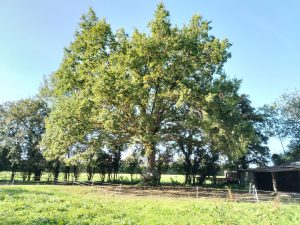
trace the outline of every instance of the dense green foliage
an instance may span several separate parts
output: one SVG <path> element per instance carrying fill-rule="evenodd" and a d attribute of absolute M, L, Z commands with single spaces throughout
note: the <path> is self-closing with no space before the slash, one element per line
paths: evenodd
<path fill-rule="evenodd" d="M 72 43 L 65 50 L 65 55 L 59 68 L 46 79 L 39 94 L 43 101 L 29 99 L 6 103 L 0 106 L 0 170 L 12 170 L 12 179 L 16 170 L 24 173 L 24 179 L 30 179 L 33 172 L 37 181 L 43 171 L 52 172 L 56 181 L 62 171 L 65 175 L 65 180 L 69 180 L 72 172 L 76 180 L 82 172 L 86 172 L 90 182 L 96 173 L 101 174 L 102 180 L 115 180 L 119 170 L 132 174 L 140 173 L 144 181 L 158 184 L 163 173 L 185 173 L 185 184 L 203 183 L 206 176 L 216 176 L 220 166 L 220 159 L 227 162 L 227 167 L 235 169 L 246 168 L 252 163 L 262 166 L 267 164 L 269 156 L 269 149 L 266 145 L 269 136 L 264 132 L 265 116 L 253 108 L 248 97 L 239 93 L 241 81 L 229 78 L 223 70 L 223 66 L 231 56 L 229 50 L 230 44 L 227 39 L 221 40 L 212 35 L 210 23 L 198 15 L 193 16 L 188 24 L 180 28 L 171 24 L 169 12 L 165 8 L 163 4 L 159 4 L 145 34 L 136 29 L 130 36 L 123 29 L 113 32 L 110 26 L 104 19 L 99 20 L 92 8 L 82 17 Z M 297 143 L 293 141 L 293 147 L 297 149 Z"/>
<path fill-rule="evenodd" d="M 197 199 L 178 199 L 162 197 L 141 197 L 114 195 L 108 195 L 95 188 L 64 186 L 7 186 L 0 189 L 0 224 L 106 224 L 145 224 L 149 225 L 160 224 L 209 224 L 213 225 L 220 224 L 260 224 L 264 225 L 271 224 L 286 225 L 293 224 L 297 224 L 300 219 L 300 206 L 295 204 L 287 205 L 283 205 L 279 203 L 236 203 L 218 199 L 209 201 Z"/>
<path fill-rule="evenodd" d="M 188 24 L 180 28 L 171 24 L 169 14 L 163 4 L 159 4 L 148 26 L 149 30 L 146 34 L 136 30 L 129 36 L 123 29 L 113 32 L 106 20 L 99 20 L 92 8 L 82 18 L 73 41 L 65 51 L 65 56 L 58 70 L 50 78 L 41 92 L 49 98 L 53 107 L 46 121 L 46 130 L 42 143 L 47 160 L 55 160 L 75 169 L 79 162 L 84 162 L 89 172 L 103 166 L 98 159 L 108 154 L 107 162 L 111 160 L 113 173 L 118 173 L 121 153 L 128 147 L 139 146 L 139 155 L 147 158 L 147 168 L 141 173 L 146 181 L 159 182 L 161 171 L 169 167 L 170 157 L 176 153 L 165 146 L 172 146 L 181 150 L 176 152 L 186 157 L 185 167 L 188 184 L 191 174 L 195 175 L 207 168 L 206 171 L 213 169 L 220 155 L 225 156 L 232 160 L 239 158 L 246 153 L 250 145 L 254 146 L 254 141 L 258 146 L 263 142 L 258 139 L 254 120 L 245 116 L 248 112 L 243 112 L 242 103 L 247 97 L 238 93 L 240 81 L 228 78 L 224 73 L 223 66 L 230 56 L 228 39 L 220 40 L 211 34 L 210 23 L 197 15 L 193 16 Z M 190 164 L 191 160 L 197 161 L 192 172 Z"/>
<path fill-rule="evenodd" d="M 130 35 L 122 29 L 114 32 L 106 21 L 98 18 L 92 8 L 82 17 L 72 42 L 65 50 L 64 57 L 59 68 L 46 79 L 37 98 L 4 103 L 0 107 L 0 171 L 11 171 L 11 183 L 18 182 L 20 173 L 23 181 L 40 182 L 61 184 L 61 181 L 84 182 L 100 182 L 131 183 L 144 182 L 157 185 L 161 182 L 176 184 L 203 184 L 207 177 L 214 178 L 209 182 L 214 182 L 221 165 L 231 169 L 245 169 L 251 164 L 266 166 L 269 158 L 268 137 L 273 135 L 291 140 L 288 151 L 271 157 L 276 165 L 300 159 L 300 93 L 296 92 L 284 95 L 274 106 L 266 106 L 260 111 L 252 107 L 248 96 L 239 92 L 241 81 L 229 78 L 223 70 L 223 66 L 231 56 L 229 49 L 231 45 L 227 39 L 221 40 L 212 35 L 210 23 L 198 15 L 193 16 L 188 24 L 180 27 L 171 24 L 169 13 L 160 2 L 146 32 L 136 30 Z M 153 197 L 126 197 L 119 195 L 106 195 L 97 187 L 44 186 L 0 186 L 0 224 L 296 224 L 300 219 L 300 205 L 282 205 L 277 202 L 254 204 L 236 203 L 218 199 L 211 201 L 195 199 L 177 199 Z M 1 172 L 0 180 L 6 182 L 7 173 Z M 186 176 L 174 176 L 162 175 L 167 172 Z M 119 171 L 129 174 L 118 176 Z"/>
<path fill-rule="evenodd" d="M 293 91 L 295 92 L 286 93 L 281 96 L 278 101 L 271 106 L 265 106 L 264 111 L 268 120 L 269 128 L 272 135 L 280 139 L 281 143 L 285 139 L 289 140 L 289 144 L 286 150 L 282 143 L 282 147 L 284 152 L 281 154 L 274 154 L 272 157 L 274 164 L 279 165 L 284 163 L 296 161 L 300 161 L 300 99 L 300 95 L 299 91 Z"/>
<path fill-rule="evenodd" d="M 19 170 L 24 172 L 24 178 L 30 179 L 32 172 L 35 176 L 35 180 L 39 178 L 46 165 L 46 163 L 39 145 L 45 129 L 45 123 L 44 121 L 49 111 L 47 104 L 43 101 L 38 99 L 26 99 L 13 102 L 9 102 L 0 106 L 0 152 L 2 155 L 0 162 L 2 164 L 3 169 L 12 169 L 12 177 L 13 179 L 14 172 Z"/>

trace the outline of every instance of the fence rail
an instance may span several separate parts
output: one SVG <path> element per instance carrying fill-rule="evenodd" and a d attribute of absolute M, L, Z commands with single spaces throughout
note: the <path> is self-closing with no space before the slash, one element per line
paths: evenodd
<path fill-rule="evenodd" d="M 273 192 L 263 191 L 258 191 L 251 185 L 248 190 L 208 188 L 199 186 L 194 187 L 188 186 L 159 186 L 155 187 L 151 186 L 124 185 L 120 184 L 105 183 L 100 181 L 87 181 L 77 180 L 71 175 L 69 181 L 60 176 L 58 180 L 54 180 L 52 176 L 41 176 L 39 181 L 29 180 L 31 181 L 24 181 L 24 177 L 18 172 L 12 181 L 10 173 L 2 173 L 0 176 L 0 184 L 5 185 L 34 184 L 63 185 L 72 185 L 90 187 L 96 188 L 99 192 L 103 192 L 111 194 L 124 195 L 147 196 L 156 196 L 173 197 L 177 198 L 182 197 L 187 198 L 212 199 L 210 198 L 226 199 L 231 201 L 242 202 L 276 201 L 288 203 L 300 203 L 300 193 L 285 193 L 279 192 L 275 196 Z"/>

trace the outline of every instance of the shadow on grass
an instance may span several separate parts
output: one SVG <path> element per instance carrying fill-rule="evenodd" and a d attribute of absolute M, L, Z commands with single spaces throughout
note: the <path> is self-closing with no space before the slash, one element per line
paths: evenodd
<path fill-rule="evenodd" d="M 1 195 L 5 195 L 16 196 L 21 195 L 25 193 L 25 194 L 40 195 L 47 195 L 51 196 L 55 194 L 53 193 L 44 191 L 32 190 L 28 190 L 21 187 L 13 186 L 0 186 L 0 197 Z"/>
<path fill-rule="evenodd" d="M 57 225 L 70 224 L 62 218 L 49 218 L 42 217 L 38 218 L 26 219 L 26 223 L 23 219 L 13 218 L 6 218 L 3 222 L 3 219 L 0 223 L 1 224 L 27 224 L 44 225 Z"/>

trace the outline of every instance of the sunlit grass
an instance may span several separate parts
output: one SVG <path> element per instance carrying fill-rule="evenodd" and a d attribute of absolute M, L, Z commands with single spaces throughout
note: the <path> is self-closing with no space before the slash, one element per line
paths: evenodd
<path fill-rule="evenodd" d="M 161 178 L 161 182 L 164 183 L 168 183 L 183 184 L 184 182 L 184 175 L 171 175 L 163 174 Z M 119 181 L 126 181 L 130 182 L 131 180 L 131 175 L 129 174 L 119 173 L 117 179 Z M 41 181 L 49 181 L 53 180 L 53 175 L 49 173 L 45 172 L 44 172 L 41 177 Z M 0 172 L 0 180 L 4 180 L 9 181 L 11 176 L 11 172 Z M 88 180 L 87 178 L 87 174 L 85 173 L 80 173 L 79 176 L 78 180 L 83 182 Z M 22 174 L 21 172 L 17 172 L 15 178 L 16 181 L 22 181 L 23 179 Z M 101 181 L 101 177 L 99 173 L 96 173 L 93 178 L 93 182 Z M 133 181 L 139 181 L 140 179 L 140 174 L 134 174 L 133 177 Z M 59 178 L 60 182 L 64 180 L 64 174 L 60 173 Z M 72 173 L 71 172 L 69 181 L 73 181 L 74 177 Z M 108 180 L 108 176 L 106 176 L 105 179 L 106 183 Z M 31 179 L 32 181 L 33 179 L 33 174 Z"/>
<path fill-rule="evenodd" d="M 100 189 L 95 187 L 64 186 L 30 185 L 26 186 L 0 186 L 0 224 L 148 224 L 231 224 L 298 224 L 300 220 L 300 205 L 292 204 L 285 205 L 277 202 L 265 203 L 235 203 L 219 199 L 207 200 L 180 198 L 180 199 L 161 197 L 145 197 L 113 195 L 104 192 Z"/>

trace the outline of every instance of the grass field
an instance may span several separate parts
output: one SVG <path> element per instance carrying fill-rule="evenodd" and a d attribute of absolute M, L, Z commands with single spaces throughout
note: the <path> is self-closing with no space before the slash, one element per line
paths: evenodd
<path fill-rule="evenodd" d="M 170 183 L 183 184 L 184 182 L 184 175 L 171 175 L 163 174 L 161 178 L 161 182 L 164 183 Z M 128 183 L 131 179 L 130 174 L 118 174 L 118 181 L 122 182 L 123 181 L 128 181 Z M 8 172 L 0 172 L 0 180 L 5 180 L 9 181 L 11 176 L 11 172 L 7 171 Z M 42 174 L 41 181 L 47 181 L 48 179 L 53 180 L 53 178 L 52 174 L 46 172 Z M 82 181 L 87 181 L 87 174 L 85 173 L 80 173 L 79 179 L 77 180 Z M 22 181 L 22 174 L 21 172 L 17 172 L 15 177 L 15 181 L 16 180 Z M 133 176 L 133 180 L 137 182 L 140 178 L 140 174 L 134 174 Z M 99 174 L 95 174 L 93 180 L 96 181 L 100 181 L 101 179 Z M 64 178 L 64 174 L 60 172 L 59 179 L 61 182 Z M 73 174 L 72 173 L 69 180 L 73 180 Z M 33 179 L 33 174 L 32 176 L 32 181 Z M 106 176 L 106 180 L 107 182 L 107 178 Z"/>
<path fill-rule="evenodd" d="M 162 174 L 161 177 L 161 181 L 160 179 L 161 184 L 169 184 L 180 185 L 184 185 L 185 177 L 184 175 L 176 174 Z M 131 182 L 131 178 L 130 174 L 120 173 L 117 178 L 116 183 L 138 183 L 140 180 L 140 174 L 134 174 L 133 177 L 133 182 Z M 1 171 L 0 174 L 0 181 L 10 181 L 11 176 L 11 172 L 7 171 Z M 41 181 L 52 181 L 54 176 L 50 173 L 44 172 L 41 177 Z M 82 182 L 86 182 L 88 180 L 87 178 L 87 174 L 85 173 L 80 173 L 78 180 L 78 181 Z M 23 181 L 22 173 L 20 172 L 16 172 L 15 180 L 18 181 Z M 101 181 L 100 173 L 99 175 L 98 173 L 94 175 L 93 180 L 94 182 L 98 182 Z M 64 174 L 60 173 L 59 177 L 59 181 L 63 181 L 64 179 Z M 204 184 L 208 185 L 212 183 L 211 180 L 207 179 L 204 183 Z M 74 177 L 72 173 L 70 175 L 70 181 L 73 181 Z M 34 179 L 34 175 L 32 175 L 31 180 L 32 182 Z M 105 182 L 108 182 L 108 177 L 106 176 Z M 216 176 L 219 178 L 224 178 L 224 176 Z"/>
<path fill-rule="evenodd" d="M 0 224 L 129 224 L 197 224 L 228 224 L 232 225 L 237 224 L 299 224 L 300 218 L 300 205 L 294 204 L 281 204 L 277 202 L 261 203 L 237 203 L 219 199 L 204 200 L 200 199 L 153 197 L 123 196 L 108 194 L 94 187 L 64 186 L 29 185 L 27 186 L 0 186 Z"/>

